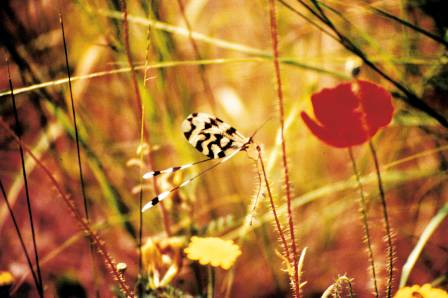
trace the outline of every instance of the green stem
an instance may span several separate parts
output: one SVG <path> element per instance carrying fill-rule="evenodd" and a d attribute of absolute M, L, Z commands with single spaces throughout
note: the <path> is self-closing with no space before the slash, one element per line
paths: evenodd
<path fill-rule="evenodd" d="M 400 281 L 399 288 L 404 287 L 407 281 L 411 271 L 414 266 L 424 247 L 427 242 L 437 228 L 443 221 L 448 215 L 448 203 L 446 203 L 431 220 L 422 233 L 417 243 L 403 266 Z"/>
<path fill-rule="evenodd" d="M 378 158 L 375 149 L 371 140 L 369 140 L 369 146 L 374 162 L 377 178 L 383 215 L 384 226 L 386 235 L 387 249 L 387 263 L 386 268 L 387 272 L 387 276 L 386 297 L 390 297 L 392 296 L 393 268 L 394 255 L 395 255 L 392 238 L 392 233 L 388 216 L 386 199 L 382 181 Z"/>
<path fill-rule="evenodd" d="M 370 265 L 372 278 L 374 286 L 375 297 L 379 298 L 379 294 L 377 282 L 376 272 L 373 253 L 368 222 L 366 207 L 366 202 L 363 187 L 358 169 L 355 160 L 352 149 L 352 147 L 348 147 L 348 152 L 352 163 L 353 171 L 355 175 L 358 187 L 360 194 L 360 207 L 361 219 L 363 226 L 365 239 L 367 247 L 368 257 Z"/>

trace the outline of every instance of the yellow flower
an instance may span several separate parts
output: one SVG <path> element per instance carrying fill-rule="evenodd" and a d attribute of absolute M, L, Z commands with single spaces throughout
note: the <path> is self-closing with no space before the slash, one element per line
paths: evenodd
<path fill-rule="evenodd" d="M 10 272 L 6 271 L 0 271 L 0 287 L 12 285 L 13 281 L 14 283 L 14 278 L 12 274 Z"/>
<path fill-rule="evenodd" d="M 395 294 L 394 298 L 448 298 L 448 293 L 444 290 L 438 288 L 434 288 L 429 284 L 424 284 L 423 286 L 415 285 L 411 287 L 406 287 L 402 288 Z"/>
<path fill-rule="evenodd" d="M 233 266 L 237 258 L 241 253 L 239 246 L 235 244 L 230 240 L 224 240 L 220 238 L 214 237 L 208 237 L 204 238 L 193 236 L 187 248 L 184 250 L 190 260 L 198 260 L 200 264 L 205 265 L 209 264 L 214 267 L 220 267 L 226 270 Z"/>

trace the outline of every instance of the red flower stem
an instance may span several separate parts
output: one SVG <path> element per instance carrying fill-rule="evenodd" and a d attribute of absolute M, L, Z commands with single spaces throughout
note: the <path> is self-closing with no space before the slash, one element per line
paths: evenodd
<path fill-rule="evenodd" d="M 277 230 L 282 242 L 283 248 L 287 256 L 288 261 L 291 262 L 290 249 L 289 251 L 288 246 L 285 235 L 284 235 L 276 209 L 271 190 L 264 164 L 263 159 L 262 152 L 260 146 L 257 146 L 258 155 L 258 159 L 260 162 L 267 191 L 268 191 L 268 196 L 270 200 L 270 203 L 274 218 Z"/>
<path fill-rule="evenodd" d="M 295 296 L 300 297 L 300 281 L 298 269 L 298 260 L 295 237 L 293 218 L 292 213 L 290 185 L 289 178 L 288 165 L 286 151 L 286 143 L 284 135 L 284 101 L 283 97 L 281 77 L 279 61 L 278 39 L 276 1 L 274 0 L 270 0 L 269 3 L 270 23 L 272 44 L 273 51 L 276 82 L 277 95 L 278 99 L 280 115 L 281 138 L 282 152 L 282 158 L 286 191 L 288 218 L 289 228 L 291 240 L 292 257 L 289 261 L 293 261 L 294 275 Z"/>
<path fill-rule="evenodd" d="M 376 273 L 373 251 L 371 241 L 366 208 L 365 196 L 362 183 L 361 182 L 360 175 L 357 167 L 353 153 L 352 147 L 348 147 L 348 152 L 350 159 L 352 163 L 353 171 L 355 175 L 359 190 L 360 194 L 360 208 L 361 218 L 364 230 L 365 240 L 367 247 L 368 257 L 370 264 L 371 273 L 374 286 L 375 297 L 378 298 L 379 296 Z"/>
<path fill-rule="evenodd" d="M 151 147 L 151 137 L 148 129 L 144 125 L 144 110 L 138 86 L 136 74 L 132 59 L 129 40 L 128 14 L 126 0 L 121 0 L 123 15 L 124 41 L 128 63 L 131 69 L 131 78 L 133 85 L 138 114 L 139 113 L 141 121 L 142 122 L 140 126 L 144 130 L 141 130 L 141 143 L 144 138 L 142 136 L 143 134 L 147 136 L 147 142 L 150 149 Z M 171 236 L 171 231 L 169 215 L 164 206 L 163 201 L 159 204 L 161 212 L 165 231 L 168 236 Z M 141 252 L 142 238 L 141 240 L 143 225 L 143 219 L 142 208 L 140 208 L 139 213 L 139 237 L 138 241 L 139 253 L 139 265 L 141 262 Z M 148 155 L 148 160 L 149 168 L 153 170 L 153 164 L 151 152 Z M 159 191 L 157 183 L 157 179 L 153 179 L 154 192 L 159 193 Z M 141 186 L 139 197 L 139 203 L 142 207 L 143 190 Z M 140 177 L 140 185 L 142 184 L 142 180 Z"/>
<path fill-rule="evenodd" d="M 76 207 L 75 201 L 64 193 L 62 188 L 52 174 L 49 168 L 43 164 L 41 160 L 37 158 L 31 150 L 8 126 L 1 118 L 0 120 L 0 126 L 10 135 L 11 135 L 19 146 L 24 149 L 35 162 L 44 172 L 51 181 L 71 214 L 81 227 L 89 236 L 92 242 L 96 247 L 98 252 L 103 258 L 106 265 L 110 271 L 113 279 L 117 281 L 120 288 L 127 298 L 130 297 L 134 297 L 133 293 L 130 289 L 122 275 L 118 271 L 116 268 L 115 263 L 105 247 L 104 240 L 91 229 L 89 224 L 85 218 L 80 213 Z"/>
<path fill-rule="evenodd" d="M 395 255 L 392 238 L 392 234 L 390 224 L 388 217 L 387 206 L 381 175 L 378 158 L 375 149 L 371 140 L 369 140 L 369 146 L 374 162 L 378 184 L 383 214 L 383 218 L 387 244 L 387 264 L 386 268 L 388 277 L 387 281 L 386 296 L 388 298 L 392 297 L 392 291 L 393 273 L 394 267 L 393 269 L 394 255 Z"/>

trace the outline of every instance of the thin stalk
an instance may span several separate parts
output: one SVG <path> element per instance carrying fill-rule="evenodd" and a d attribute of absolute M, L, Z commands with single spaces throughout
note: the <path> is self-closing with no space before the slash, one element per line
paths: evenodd
<path fill-rule="evenodd" d="M 78 223 L 84 232 L 85 232 L 90 236 L 92 241 L 96 247 L 98 252 L 103 258 L 104 262 L 108 268 L 114 280 L 117 280 L 119 286 L 126 298 L 131 297 L 135 297 L 125 280 L 118 271 L 115 265 L 115 262 L 106 249 L 104 240 L 91 229 L 89 225 L 80 213 L 76 207 L 75 201 L 65 194 L 63 190 L 49 169 L 41 160 L 37 158 L 31 150 L 9 127 L 1 118 L 0 120 L 0 125 L 16 142 L 19 146 L 25 150 L 28 154 L 43 171 L 51 181 L 68 209 L 69 209 L 70 213 Z"/>
<path fill-rule="evenodd" d="M 141 278 L 143 271 L 142 248 L 143 226 L 143 214 L 142 210 L 143 206 L 143 170 L 140 166 L 139 173 L 139 183 L 140 187 L 139 198 L 139 217 L 138 240 L 138 273 Z M 145 53 L 145 57 L 144 72 L 143 83 L 144 87 L 147 87 L 147 82 L 149 79 L 149 58 L 151 46 L 151 28 L 152 27 L 148 26 L 146 36 L 147 34 L 147 41 Z M 143 143 L 144 145 L 144 134 L 145 128 L 144 124 L 145 114 L 145 108 L 142 102 L 142 112 L 140 120 L 140 129 L 139 156 L 140 164 L 143 164 L 144 156 Z"/>
<path fill-rule="evenodd" d="M 214 298 L 215 278 L 215 272 L 214 268 L 210 265 L 206 267 L 208 268 L 207 269 L 208 280 L 207 287 L 207 297 L 210 298 Z"/>
<path fill-rule="evenodd" d="M 286 151 L 286 143 L 284 135 L 284 102 L 280 69 L 279 61 L 278 38 L 277 21 L 276 0 L 269 0 L 270 25 L 274 62 L 277 95 L 280 115 L 281 138 L 282 152 L 282 158 L 284 173 L 284 180 L 285 184 L 288 213 L 288 219 L 291 242 L 292 256 L 294 271 L 294 282 L 295 294 L 297 297 L 301 297 L 300 288 L 300 279 L 298 269 L 298 260 L 295 236 L 291 202 L 291 196 L 288 166 Z"/>
<path fill-rule="evenodd" d="M 85 190 L 84 176 L 83 174 L 81 157 L 80 150 L 79 132 L 78 131 L 76 113 L 74 102 L 73 95 L 71 80 L 71 76 L 69 66 L 67 45 L 66 44 L 65 32 L 64 27 L 62 14 L 59 12 L 59 19 L 61 27 L 63 43 L 65 56 L 66 69 L 67 73 L 70 97 L 71 109 L 72 114 L 75 137 L 77 153 L 77 157 L 78 165 L 80 180 L 80 184 L 83 200 L 84 210 L 87 222 L 89 223 L 89 209 L 87 197 Z"/>
<path fill-rule="evenodd" d="M 190 23 L 186 15 L 185 8 L 182 0 L 177 0 L 178 5 L 180 9 L 182 17 L 186 25 L 188 32 L 188 37 L 193 48 L 196 60 L 202 60 L 200 52 L 195 40 L 192 35 L 192 28 Z M 210 83 L 206 74 L 206 70 L 204 65 L 199 64 L 199 73 L 204 89 L 208 95 L 209 103 L 213 110 L 215 110 L 215 99 L 211 87 Z"/>
<path fill-rule="evenodd" d="M 142 275 L 143 264 L 142 257 L 142 248 L 143 226 L 143 214 L 142 210 L 143 206 L 143 170 L 141 166 L 139 169 L 139 183 L 140 187 L 139 198 L 139 217 L 138 240 L 138 269 L 139 275 Z M 144 152 L 143 148 L 144 138 L 144 118 L 145 110 L 144 105 L 142 105 L 141 124 L 140 129 L 140 133 L 139 158 L 140 162 L 143 162 L 143 158 Z M 146 71 L 145 74 L 146 77 Z"/>
<path fill-rule="evenodd" d="M 378 158 L 375 149 L 371 140 L 369 140 L 369 146 L 374 162 L 376 173 L 382 208 L 384 225 L 386 235 L 387 247 L 387 264 L 386 268 L 387 272 L 387 276 L 386 297 L 392 297 L 392 293 L 393 273 L 394 269 L 393 267 L 395 251 L 394 250 L 392 238 L 392 233 L 388 216 L 387 207 L 383 185 L 381 175 Z"/>
<path fill-rule="evenodd" d="M 405 263 L 402 268 L 401 279 L 400 277 L 399 289 L 405 286 L 412 269 L 417 261 L 425 246 L 428 241 L 438 227 L 444 220 L 448 215 L 448 203 L 445 203 L 444 205 L 430 221 L 425 228 L 420 236 L 418 241 L 409 255 Z"/>
<path fill-rule="evenodd" d="M 273 198 L 273 197 L 264 164 L 261 148 L 257 146 L 258 155 L 258 159 L 260 162 L 264 180 L 268 194 L 269 199 L 274 218 L 276 228 L 282 243 L 284 251 L 286 255 L 286 259 L 287 259 L 289 263 L 292 263 L 292 259 L 291 252 L 288 247 L 288 244 L 282 228 L 280 222 L 275 205 Z"/>
<path fill-rule="evenodd" d="M 40 297 L 40 292 L 39 290 L 40 286 L 38 278 L 31 262 L 31 260 L 27 250 L 20 230 L 16 220 L 15 216 L 11 207 L 8 200 L 6 192 L 3 185 L 2 181 L 0 179 L 0 187 L 8 210 L 10 214 L 10 216 L 12 220 L 21 246 L 26 258 L 28 266 L 32 275 L 34 283 Z"/>
<path fill-rule="evenodd" d="M 131 79 L 134 90 L 135 101 L 137 110 L 139 115 L 142 115 L 142 102 L 138 86 L 137 79 L 135 73 L 134 65 L 132 59 L 130 47 L 129 37 L 128 14 L 126 0 L 121 0 L 122 7 L 124 19 L 123 17 L 124 42 L 126 52 L 126 56 L 128 61 L 128 63 L 131 69 Z"/>
<path fill-rule="evenodd" d="M 40 297 L 44 297 L 44 289 L 41 271 L 39 261 L 39 256 L 37 246 L 32 209 L 30 197 L 27 177 L 25 165 L 24 152 L 22 147 L 19 142 L 19 148 L 21 163 L 26 199 L 28 215 L 30 223 L 34 253 L 35 262 L 37 274 L 37 278 L 39 282 L 38 292 Z M 14 90 L 10 74 L 9 63 L 7 63 L 9 85 L 11 93 L 11 98 L 12 102 L 15 121 L 15 130 L 18 138 L 21 140 L 21 131 L 14 93 Z"/>
<path fill-rule="evenodd" d="M 144 139 L 144 133 L 145 129 L 144 124 L 144 108 L 143 103 L 141 99 L 134 67 L 131 54 L 129 38 L 128 14 L 126 0 L 121 1 L 124 19 L 123 20 L 124 36 L 124 40 L 126 55 L 130 69 L 131 78 L 133 86 L 137 110 L 140 117 L 140 129 L 139 158 L 142 162 L 143 158 L 143 150 L 142 146 Z M 142 170 L 140 167 L 139 172 L 139 182 L 140 186 L 139 199 L 139 216 L 138 237 L 137 241 L 138 251 L 138 263 L 139 275 L 141 275 L 143 266 L 142 257 L 142 249 L 143 223 L 143 216 L 142 212 L 143 200 L 143 189 L 142 185 L 143 181 L 142 176 Z M 146 68 L 145 70 L 145 77 L 146 75 Z M 146 82 L 144 80 L 144 85 Z"/>
<path fill-rule="evenodd" d="M 405 26 L 410 28 L 415 31 L 422 34 L 431 39 L 435 41 L 444 45 L 444 46 L 448 48 L 448 42 L 439 36 L 428 31 L 407 21 L 396 16 L 383 10 L 370 6 L 370 9 L 374 11 L 376 13 L 382 16 L 393 20 Z"/>
<path fill-rule="evenodd" d="M 134 70 L 159 69 L 195 65 L 201 64 L 208 65 L 234 63 L 250 63 L 254 62 L 257 63 L 266 62 L 272 60 L 272 57 L 260 55 L 260 57 L 230 58 L 207 59 L 203 60 L 193 60 L 171 61 L 158 62 L 148 65 L 134 64 Z M 336 77 L 342 79 L 349 79 L 346 75 L 336 72 L 309 65 L 303 63 L 295 57 L 280 57 L 279 61 L 284 64 L 300 67 L 304 69 Z M 118 74 L 131 72 L 131 67 L 121 67 L 116 69 L 94 72 L 88 74 L 70 77 L 72 82 L 81 80 L 85 80 Z M 68 83 L 68 78 L 61 78 L 55 80 L 44 82 L 15 89 L 15 95 L 17 95 L 33 91 Z M 0 91 L 0 98 L 11 95 L 10 89 L 4 91 Z"/>
<path fill-rule="evenodd" d="M 373 251 L 371 241 L 366 208 L 366 202 L 363 187 L 360 176 L 359 171 L 356 164 L 352 149 L 352 147 L 348 147 L 348 152 L 350 159 L 352 163 L 353 171 L 355 175 L 358 187 L 360 194 L 360 206 L 361 220 L 363 225 L 364 231 L 365 240 L 367 247 L 368 257 L 370 265 L 371 273 L 372 281 L 373 279 L 375 297 L 379 297 L 379 293 L 378 289 L 376 273 Z"/>
<path fill-rule="evenodd" d="M 127 58 L 129 66 L 131 69 L 131 78 L 134 90 L 135 97 L 137 108 L 138 113 L 142 122 L 144 121 L 143 106 L 138 86 L 136 74 L 134 65 L 132 59 L 130 47 L 129 37 L 128 14 L 126 0 L 121 0 L 123 16 L 124 40 Z M 164 226 L 166 234 L 169 236 L 171 235 L 171 230 L 169 217 L 168 213 L 165 208 L 163 202 L 159 204 L 162 216 Z M 151 148 L 150 135 L 149 130 L 145 128 L 144 124 L 142 123 L 143 128 L 146 135 L 149 148 Z M 153 168 L 152 157 L 151 159 L 151 152 L 148 156 L 148 162 L 151 169 Z M 156 179 L 153 179 L 154 190 L 158 193 L 158 188 L 157 184 Z"/>
<path fill-rule="evenodd" d="M 280 3 L 292 12 L 298 15 L 306 21 L 311 24 L 330 37 L 337 41 L 338 41 L 337 37 L 333 34 L 328 31 L 317 23 L 296 9 L 285 1 L 283 0 L 278 0 Z"/>
<path fill-rule="evenodd" d="M 84 175 L 83 174 L 81 157 L 79 141 L 79 136 L 77 124 L 76 112 L 74 102 L 72 86 L 71 81 L 71 75 L 69 67 L 68 54 L 62 13 L 59 11 L 59 20 L 61 28 L 64 49 L 66 68 L 67 75 L 69 88 L 71 108 L 72 113 L 75 136 L 79 174 L 81 191 L 83 200 L 84 211 L 86 220 L 88 224 L 90 224 L 89 209 L 89 205 L 85 189 Z M 93 250 L 93 244 L 89 241 L 89 246 L 91 262 L 93 274 L 93 281 L 95 293 L 96 297 L 99 297 L 99 290 L 97 274 L 96 265 Z"/>

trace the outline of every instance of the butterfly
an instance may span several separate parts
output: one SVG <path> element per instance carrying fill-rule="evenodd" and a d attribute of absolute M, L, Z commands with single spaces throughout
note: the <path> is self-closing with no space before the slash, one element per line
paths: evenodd
<path fill-rule="evenodd" d="M 184 135 L 188 142 L 200 152 L 209 158 L 200 161 L 179 166 L 172 167 L 167 169 L 148 172 L 143 175 L 144 180 L 163 174 L 168 174 L 191 167 L 195 165 L 219 158 L 219 161 L 196 175 L 186 180 L 177 186 L 156 196 L 143 206 L 142 211 L 143 212 L 156 205 L 170 194 L 178 189 L 187 185 L 194 180 L 209 171 L 228 160 L 241 151 L 247 151 L 252 159 L 256 159 L 256 151 L 259 147 L 253 141 L 253 136 L 249 137 L 245 137 L 232 126 L 217 117 L 204 113 L 191 113 L 183 122 L 181 126 Z"/>

